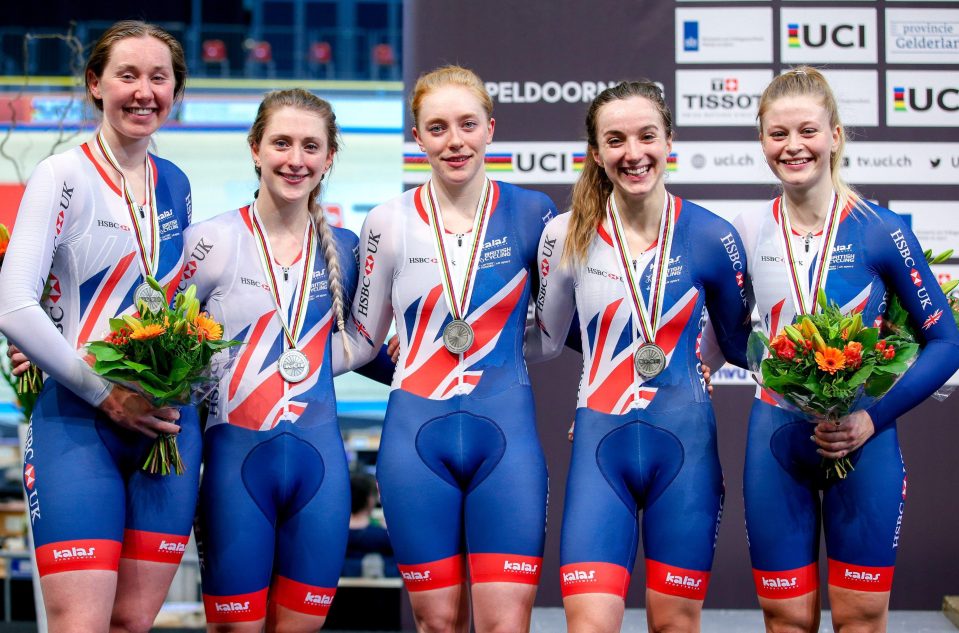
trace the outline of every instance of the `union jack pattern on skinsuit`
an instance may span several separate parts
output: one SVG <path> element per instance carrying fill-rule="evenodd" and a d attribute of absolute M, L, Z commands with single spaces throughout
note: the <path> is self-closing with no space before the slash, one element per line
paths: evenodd
<path fill-rule="evenodd" d="M 38 281 L 34 297 L 7 295 L 5 307 L 20 308 L 37 301 L 54 326 L 31 324 L 30 338 L 43 342 L 30 352 L 40 367 L 62 366 L 64 358 L 63 343 L 53 336 L 64 338 L 73 351 L 91 341 L 102 339 L 109 331 L 108 320 L 122 314 L 134 314 L 133 292 L 143 282 L 129 211 L 118 189 L 96 162 L 88 146 L 82 145 L 74 149 L 45 159 L 37 168 L 28 185 L 22 204 L 30 212 L 21 214 L 6 266 L 15 277 L 29 271 L 29 279 Z M 183 174 L 168 161 L 151 156 L 150 163 L 155 179 L 157 210 L 161 217 L 159 238 L 159 260 L 154 275 L 161 283 L 171 285 L 171 296 L 182 272 L 183 232 L 188 222 L 189 184 Z M 15 243 L 21 242 L 30 248 L 22 248 Z M 18 292 L 26 287 L 17 283 Z"/>
<path fill-rule="evenodd" d="M 922 280 L 935 278 L 928 270 L 922 253 L 918 246 L 909 247 L 910 240 L 916 239 L 905 228 L 901 219 L 889 210 L 871 204 L 868 211 L 847 209 L 841 217 L 825 289 L 830 300 L 836 302 L 844 313 L 862 313 L 864 323 L 874 326 L 881 325 L 891 293 L 896 292 L 910 310 L 915 322 L 934 337 L 945 333 L 936 312 L 949 310 Z M 747 250 L 752 286 L 764 329 L 767 335 L 773 335 L 796 318 L 795 307 L 787 294 L 786 271 L 779 234 L 777 200 L 771 201 L 766 207 L 744 214 L 736 221 Z M 816 236 L 810 243 L 808 270 L 813 270 L 820 254 L 821 236 Z M 801 256 L 805 247 L 803 236 L 794 235 L 796 250 Z M 757 389 L 757 397 L 771 404 L 772 400 Z"/>
<path fill-rule="evenodd" d="M 442 287 L 438 285 L 431 289 L 426 298 L 410 307 L 412 326 L 407 332 L 409 353 L 403 362 L 403 375 L 399 387 L 414 394 L 433 399 L 443 399 L 452 395 L 456 386 L 462 382 L 461 394 L 470 393 L 482 376 L 482 370 L 471 368 L 480 364 L 496 347 L 509 317 L 514 311 L 523 296 L 528 275 L 525 271 L 521 271 L 490 299 L 470 312 L 466 320 L 473 328 L 475 335 L 474 345 L 464 354 L 464 362 L 467 366 L 461 374 L 454 372 L 459 360 L 447 351 L 443 344 L 442 337 L 429 336 L 429 332 L 440 332 L 450 316 L 442 302 Z"/>
<path fill-rule="evenodd" d="M 528 383 L 525 364 L 519 361 L 530 287 L 529 268 L 535 264 L 536 244 L 546 218 L 553 214 L 546 198 L 502 183 L 492 182 L 493 205 L 479 257 L 472 297 L 464 318 L 473 327 L 475 338 L 472 347 L 461 355 L 454 355 L 443 346 L 442 331 L 452 318 L 443 291 L 434 238 L 420 197 L 423 188 L 414 189 L 370 212 L 360 238 L 360 259 L 364 264 L 348 330 L 357 351 L 354 367 L 373 355 L 385 337 L 394 316 L 400 344 L 400 361 L 391 386 L 425 398 L 441 400 L 474 393 L 478 390 Z"/>
<path fill-rule="evenodd" d="M 901 217 L 868 201 L 865 208 L 844 213 L 835 240 L 825 292 L 844 312 L 860 312 L 865 324 L 880 325 L 892 294 L 897 296 L 915 324 L 928 325 L 919 357 L 883 398 L 865 408 L 876 432 L 855 453 L 855 474 L 828 486 L 808 473 L 819 466 L 819 457 L 807 443 L 808 431 L 801 415 L 757 401 L 751 408 L 744 482 L 746 519 L 752 565 L 757 572 L 757 591 L 766 598 L 791 597 L 780 590 L 799 590 L 804 575 L 796 572 L 816 563 L 811 557 L 823 534 L 830 563 L 829 584 L 859 590 L 885 590 L 892 577 L 904 504 L 905 469 L 895 432 L 886 432 L 899 415 L 923 401 L 959 367 L 959 334 L 952 319 L 937 319 L 937 313 L 949 310 L 946 299 L 934 284 L 920 245 Z M 745 213 L 736 222 L 747 249 L 750 276 L 763 326 L 773 334 L 795 319 L 795 308 L 784 293 L 786 263 L 779 241 L 775 199 L 762 209 Z M 820 238 L 812 239 L 807 255 L 803 237 L 795 236 L 797 259 L 809 258 L 810 269 L 821 252 Z M 813 591 L 819 583 L 814 574 L 804 590 Z M 764 577 L 766 573 L 782 574 L 786 577 Z"/>
<path fill-rule="evenodd" d="M 671 406 L 680 398 L 690 398 L 685 388 L 689 377 L 700 383 L 699 346 L 704 305 L 709 303 L 724 320 L 727 331 L 743 329 L 732 322 L 745 311 L 743 288 L 731 254 L 725 251 L 723 230 L 732 230 L 719 224 L 697 235 L 693 245 L 687 226 L 699 220 L 704 210 L 677 198 L 676 211 L 676 235 L 669 256 L 663 312 L 655 341 L 666 354 L 667 368 L 657 377 L 643 381 L 634 368 L 633 355 L 640 343 L 633 312 L 609 235 L 601 225 L 589 247 L 585 260 L 575 266 L 561 264 L 568 223 L 566 216 L 559 216 L 546 228 L 541 245 L 543 262 L 540 268 L 542 290 L 537 302 L 538 339 L 529 346 L 555 351 L 563 343 L 548 336 L 548 332 L 565 332 L 575 306 L 583 324 L 584 367 L 580 385 L 578 406 L 602 413 L 621 415 L 633 409 L 659 408 L 661 399 L 666 398 L 662 406 Z M 650 291 L 650 271 L 655 250 L 651 248 L 636 258 L 635 264 L 641 275 L 642 291 L 647 298 Z M 701 263 L 702 251 L 709 252 L 709 239 L 714 240 L 713 249 L 730 262 L 726 267 L 721 259 L 706 265 Z M 707 399 L 704 390 L 692 396 L 698 401 Z M 717 282 L 706 269 L 721 271 Z M 681 390 L 663 388 L 674 385 L 684 385 Z"/>
<path fill-rule="evenodd" d="M 296 348 L 305 353 L 310 362 L 309 375 L 299 383 L 287 383 L 279 374 L 277 361 L 285 349 L 284 333 L 273 302 L 268 279 L 258 257 L 250 222 L 250 208 L 245 207 L 193 226 L 187 233 L 187 252 L 202 253 L 202 258 L 190 258 L 196 269 L 190 281 L 196 284 L 205 309 L 224 326 L 224 337 L 240 339 L 243 344 L 233 349 L 237 357 L 233 365 L 222 378 L 212 403 L 208 428 L 223 422 L 254 430 L 269 430 L 283 420 L 311 424 L 329 420 L 335 415 L 330 344 L 334 321 L 325 261 L 318 248 L 303 330 Z M 333 229 L 347 293 L 351 294 L 357 280 L 353 253 L 356 237 L 348 231 Z M 284 309 L 290 311 L 290 301 L 303 274 L 304 258 L 298 257 L 287 269 L 274 263 L 275 277 L 281 285 Z M 309 420 L 305 422 L 300 417 L 309 409 Z"/>

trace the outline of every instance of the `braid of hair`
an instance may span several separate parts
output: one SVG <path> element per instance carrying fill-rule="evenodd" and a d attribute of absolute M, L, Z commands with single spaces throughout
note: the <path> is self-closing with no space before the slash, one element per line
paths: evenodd
<path fill-rule="evenodd" d="M 320 206 L 317 202 L 315 196 L 311 196 L 310 205 L 310 213 L 314 220 L 327 266 L 329 287 L 332 301 L 334 315 L 338 327 L 344 334 L 342 338 L 345 357 L 349 361 L 352 356 L 347 336 L 345 336 L 345 314 L 346 310 L 344 297 L 345 293 L 342 282 L 342 271 L 337 250 L 331 229 Z"/>

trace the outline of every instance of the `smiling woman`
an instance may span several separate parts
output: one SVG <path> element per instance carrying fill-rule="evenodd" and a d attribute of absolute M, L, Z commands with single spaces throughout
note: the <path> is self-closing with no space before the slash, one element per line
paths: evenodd
<path fill-rule="evenodd" d="M 199 471 L 199 424 L 193 407 L 157 410 L 139 395 L 102 379 L 82 360 L 82 346 L 108 328 L 107 319 L 135 312 L 133 296 L 144 291 L 144 277 L 153 275 L 161 284 L 175 286 L 182 268 L 183 232 L 190 220 L 190 184 L 174 164 L 147 153 L 152 136 L 167 119 L 174 102 L 182 95 L 186 72 L 181 45 L 161 28 L 129 20 L 110 26 L 93 48 L 84 75 L 88 94 L 104 117 L 93 141 L 40 162 L 27 185 L 0 280 L 4 303 L 0 315 L 0 330 L 49 375 L 34 411 L 30 430 L 34 450 L 25 467 L 36 475 L 31 488 L 42 501 L 42 511 L 32 515 L 38 566 L 51 631 L 105 632 L 111 627 L 133 631 L 149 630 L 167 592 L 190 531 Z M 156 433 L 176 433 L 188 472 L 182 477 L 151 477 L 139 469 Z M 59 295 L 44 294 L 44 282 L 49 278 L 57 284 Z M 159 223 L 159 210 L 169 215 Z"/>

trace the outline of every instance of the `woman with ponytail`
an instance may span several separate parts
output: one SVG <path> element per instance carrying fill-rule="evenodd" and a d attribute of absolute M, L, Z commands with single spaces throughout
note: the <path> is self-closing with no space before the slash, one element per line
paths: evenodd
<path fill-rule="evenodd" d="M 560 352 L 575 310 L 579 315 L 584 363 L 576 415 L 572 458 L 567 483 L 561 541 L 561 580 L 569 632 L 619 632 L 641 533 L 646 561 L 646 607 L 650 631 L 699 631 L 724 494 L 713 411 L 700 367 L 698 345 L 707 310 L 713 321 L 721 347 L 740 366 L 745 365 L 744 345 L 749 332 L 742 246 L 733 226 L 703 208 L 667 192 L 664 180 L 673 136 L 672 117 L 659 88 L 650 81 L 624 82 L 605 90 L 591 103 L 586 116 L 587 162 L 574 188 L 572 212 L 556 217 L 546 226 L 540 244 L 540 291 L 537 304 L 537 325 L 527 342 L 527 358 L 552 357 Z"/>
<path fill-rule="evenodd" d="M 835 98 L 823 74 L 811 67 L 799 67 L 774 78 L 759 100 L 759 136 L 769 168 L 781 183 L 782 195 L 736 220 L 747 250 L 750 276 L 762 325 L 771 336 L 802 314 L 817 310 L 816 295 L 819 288 L 846 313 L 859 312 L 869 325 L 883 318 L 891 291 L 896 294 L 922 332 L 924 348 L 917 361 L 879 402 L 831 423 L 784 410 L 759 390 L 750 414 L 744 481 L 746 520 L 755 583 L 768 631 L 819 631 L 821 595 L 819 561 L 820 532 L 824 531 L 828 560 L 828 589 L 835 631 L 884 631 L 906 492 L 906 475 L 897 435 L 896 418 L 927 398 L 959 368 L 959 334 L 946 301 L 913 233 L 900 216 L 862 198 L 843 181 L 840 173 L 845 137 Z M 855 468 L 843 479 L 826 479 L 821 459 L 848 457 Z"/>
<path fill-rule="evenodd" d="M 546 465 L 536 431 L 532 393 L 523 356 L 523 340 L 539 236 L 555 208 L 545 195 L 488 179 L 483 158 L 494 134 L 493 103 L 480 78 L 468 69 L 449 65 L 420 76 L 411 94 L 412 133 L 431 166 L 430 181 L 370 211 L 361 234 L 362 288 L 353 305 L 355 363 L 372 356 L 384 339 L 395 316 L 401 354 L 387 408 L 377 467 L 381 498 L 398 565 L 409 592 L 418 630 L 432 633 L 458 633 L 470 630 L 470 604 L 477 633 L 527 632 L 542 565 L 547 497 Z"/>
<path fill-rule="evenodd" d="M 349 473 L 337 420 L 332 378 L 350 357 L 345 338 L 332 336 L 334 330 L 342 331 L 357 279 L 355 234 L 329 225 L 317 200 L 340 143 L 334 112 L 327 102 L 301 89 L 270 92 L 261 104 L 248 138 L 259 187 L 252 204 L 191 227 L 186 237 L 188 258 L 184 283 L 194 283 L 210 315 L 225 326 L 224 338 L 241 340 L 235 363 L 221 380 L 211 401 L 204 439 L 204 469 L 197 529 L 207 621 L 213 630 L 247 631 L 276 630 L 306 632 L 321 629 L 333 598 L 345 554 L 350 507 Z"/>

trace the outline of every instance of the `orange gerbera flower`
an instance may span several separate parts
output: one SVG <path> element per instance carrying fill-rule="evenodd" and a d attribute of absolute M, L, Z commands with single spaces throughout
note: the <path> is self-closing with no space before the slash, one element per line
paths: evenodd
<path fill-rule="evenodd" d="M 833 374 L 837 371 L 844 368 L 846 364 L 846 360 L 845 356 L 841 350 L 828 346 L 821 352 L 816 352 L 815 356 L 818 367 L 824 371 Z"/>
<path fill-rule="evenodd" d="M 204 312 L 197 315 L 193 323 L 198 340 L 218 340 L 222 338 L 223 331 L 221 325 Z"/>
<path fill-rule="evenodd" d="M 147 340 L 155 338 L 165 332 L 166 328 L 158 324 L 142 324 L 138 326 L 133 326 L 132 331 L 129 336 L 132 340 Z"/>

